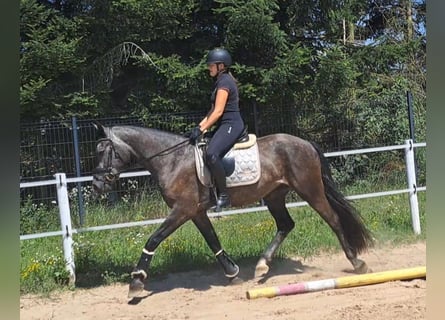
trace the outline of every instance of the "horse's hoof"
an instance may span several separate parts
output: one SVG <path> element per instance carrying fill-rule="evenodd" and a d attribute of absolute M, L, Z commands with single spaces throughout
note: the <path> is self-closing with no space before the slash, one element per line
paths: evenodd
<path fill-rule="evenodd" d="M 354 267 L 354 273 L 358 274 L 362 274 L 371 273 L 372 271 L 367 265 L 364 261 L 360 260 L 358 260 L 358 262 Z"/>
<path fill-rule="evenodd" d="M 144 289 L 144 283 L 138 278 L 133 278 L 129 286 L 128 298 L 131 299 L 139 296 L 143 293 Z"/>
<path fill-rule="evenodd" d="M 245 281 L 240 278 L 236 276 L 236 277 L 230 279 L 230 280 L 229 284 L 232 285 L 239 285 L 243 283 Z"/>
<path fill-rule="evenodd" d="M 256 266 L 255 271 L 254 277 L 257 278 L 261 277 L 265 275 L 269 272 L 269 267 L 267 264 L 265 259 L 263 258 L 261 258 L 258 262 Z"/>

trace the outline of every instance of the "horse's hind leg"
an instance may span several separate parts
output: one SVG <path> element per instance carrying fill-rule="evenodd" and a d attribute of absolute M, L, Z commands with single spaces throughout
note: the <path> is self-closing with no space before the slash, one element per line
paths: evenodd
<path fill-rule="evenodd" d="M 277 231 L 272 241 L 262 255 L 257 264 L 255 270 L 255 278 L 263 276 L 268 273 L 269 269 L 268 265 L 271 261 L 276 251 L 289 233 L 294 228 L 295 224 L 290 216 L 285 204 L 285 197 L 289 190 L 287 187 L 281 187 L 270 194 L 264 199 L 267 206 L 275 221 L 277 227 Z"/>
<path fill-rule="evenodd" d="M 354 268 L 354 273 L 361 274 L 370 272 L 366 263 L 362 260 L 357 258 L 357 248 L 354 248 L 352 244 L 348 240 L 345 232 L 351 233 L 351 230 L 345 230 L 343 226 L 342 227 L 341 217 L 333 208 L 324 194 L 323 187 L 319 188 L 307 188 L 304 193 L 300 192 L 300 196 L 314 209 L 318 212 L 323 219 L 330 227 L 336 235 L 347 258 L 350 261 Z M 350 229 L 357 225 L 354 219 L 354 225 L 349 226 Z"/>
<path fill-rule="evenodd" d="M 239 271 L 239 267 L 222 248 L 219 240 L 211 222 L 208 217 L 205 211 L 203 211 L 198 213 L 192 220 L 200 232 L 203 236 L 207 243 L 210 248 L 223 268 L 225 273 L 225 276 L 232 280 L 238 275 Z"/>

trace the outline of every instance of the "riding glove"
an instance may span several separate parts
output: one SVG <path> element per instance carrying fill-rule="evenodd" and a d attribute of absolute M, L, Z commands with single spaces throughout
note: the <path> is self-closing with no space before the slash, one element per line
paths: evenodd
<path fill-rule="evenodd" d="M 197 139 L 201 134 L 202 136 L 202 132 L 199 126 L 195 126 L 190 132 L 189 136 L 189 140 L 191 144 L 195 144 Z"/>

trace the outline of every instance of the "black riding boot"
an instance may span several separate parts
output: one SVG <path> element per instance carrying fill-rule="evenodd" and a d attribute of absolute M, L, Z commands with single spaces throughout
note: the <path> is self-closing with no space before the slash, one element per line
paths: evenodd
<path fill-rule="evenodd" d="M 218 197 L 216 202 L 216 206 L 214 209 L 215 212 L 219 212 L 223 209 L 221 208 L 230 206 L 230 200 L 229 196 L 227 192 L 226 182 L 226 178 L 224 168 L 220 159 L 211 159 L 213 160 L 211 164 L 209 162 L 209 167 L 213 176 L 218 192 Z"/>
<path fill-rule="evenodd" d="M 220 192 L 218 197 L 216 206 L 214 210 L 215 212 L 219 212 L 221 211 L 223 207 L 229 207 L 230 205 L 230 198 L 227 192 Z"/>

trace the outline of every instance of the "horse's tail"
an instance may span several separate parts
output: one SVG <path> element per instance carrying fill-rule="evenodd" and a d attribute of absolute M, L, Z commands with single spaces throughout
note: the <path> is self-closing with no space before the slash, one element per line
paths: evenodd
<path fill-rule="evenodd" d="M 322 178 L 325 190 L 325 194 L 330 204 L 338 216 L 346 239 L 351 248 L 354 253 L 358 254 L 364 251 L 374 243 L 370 232 L 366 227 L 358 211 L 345 197 L 338 189 L 332 177 L 330 166 L 326 158 L 318 146 L 311 142 L 311 143 L 320 157 Z"/>

